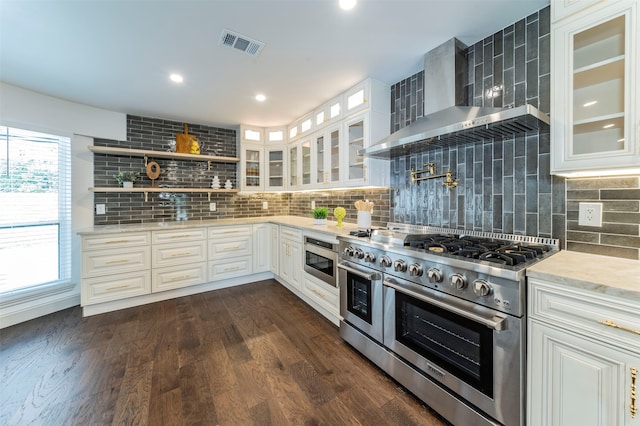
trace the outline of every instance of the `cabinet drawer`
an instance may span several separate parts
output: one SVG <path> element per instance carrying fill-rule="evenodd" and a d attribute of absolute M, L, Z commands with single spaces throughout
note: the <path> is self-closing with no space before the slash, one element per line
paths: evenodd
<path fill-rule="evenodd" d="M 317 302 L 334 314 L 338 315 L 339 311 L 339 293 L 337 288 L 325 284 L 321 284 L 317 282 L 311 277 L 305 274 L 304 285 L 304 291 L 309 297 Z"/>
<path fill-rule="evenodd" d="M 149 270 L 120 274 L 116 274 L 101 277 L 82 279 L 82 302 L 83 306 L 148 294 L 151 292 L 151 275 Z"/>
<path fill-rule="evenodd" d="M 243 226 L 230 226 L 208 227 L 208 235 L 210 239 L 212 238 L 218 240 L 230 238 L 234 238 L 244 236 L 251 236 L 251 225 L 247 225 Z"/>
<path fill-rule="evenodd" d="M 599 293 L 573 288 L 564 287 L 551 283 L 529 278 L 529 313 L 530 317 L 558 327 L 624 347 L 640 350 L 640 311 L 634 303 Z M 616 328 L 615 325 L 625 328 Z M 604 322 L 611 324 L 607 326 Z"/>
<path fill-rule="evenodd" d="M 207 242 L 205 240 L 201 241 L 175 244 L 154 245 L 152 249 L 152 268 L 200 262 L 206 262 L 207 258 Z"/>
<path fill-rule="evenodd" d="M 117 273 L 121 273 L 145 269 L 149 269 L 151 265 L 150 258 L 150 247 L 147 246 L 143 247 L 136 247 L 113 250 L 94 251 L 84 252 L 82 262 L 82 273 L 83 277 L 91 277 Z"/>
<path fill-rule="evenodd" d="M 215 281 L 234 277 L 245 276 L 252 273 L 252 260 L 251 256 L 247 256 L 217 261 L 210 261 L 208 265 L 209 273 L 209 281 Z"/>
<path fill-rule="evenodd" d="M 289 239 L 298 242 L 302 242 L 302 230 L 281 226 L 280 229 L 280 237 L 283 238 Z"/>
<path fill-rule="evenodd" d="M 82 246 L 83 250 L 100 250 L 120 248 L 147 245 L 150 243 L 150 232 L 145 232 L 129 233 L 123 232 L 125 233 L 106 234 L 83 236 L 82 241 Z"/>
<path fill-rule="evenodd" d="M 236 237 L 220 238 L 212 240 L 210 239 L 208 243 L 208 248 L 209 260 L 233 258 L 240 256 L 250 256 L 252 252 L 252 237 L 249 235 L 242 237 Z"/>
<path fill-rule="evenodd" d="M 198 263 L 182 266 L 175 266 L 153 269 L 152 272 L 152 292 L 154 293 L 172 289 L 201 284 L 207 282 L 207 262 Z"/>
<path fill-rule="evenodd" d="M 205 240 L 207 235 L 206 228 L 189 228 L 187 229 L 176 230 L 154 231 L 152 234 L 152 240 L 153 244 L 172 243 L 187 241 Z"/>

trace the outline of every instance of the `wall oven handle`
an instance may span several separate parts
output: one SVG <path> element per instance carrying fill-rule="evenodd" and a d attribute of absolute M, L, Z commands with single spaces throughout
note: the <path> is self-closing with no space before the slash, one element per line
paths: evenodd
<path fill-rule="evenodd" d="M 340 263 L 336 265 L 338 266 L 337 267 L 346 271 L 353 274 L 370 281 L 377 279 L 378 274 L 373 272 L 374 273 L 369 273 L 363 272 L 345 265 Z"/>
<path fill-rule="evenodd" d="M 397 291 L 404 294 L 451 312 L 468 319 L 482 324 L 489 328 L 497 331 L 501 331 L 505 329 L 504 318 L 497 317 L 497 320 L 485 318 L 474 313 L 459 308 L 429 297 L 422 295 L 396 283 L 390 278 L 384 280 L 383 285 L 392 288 Z"/>

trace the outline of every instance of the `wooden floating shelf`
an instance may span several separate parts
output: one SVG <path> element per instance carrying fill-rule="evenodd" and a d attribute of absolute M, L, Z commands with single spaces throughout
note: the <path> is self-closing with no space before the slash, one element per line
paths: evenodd
<path fill-rule="evenodd" d="M 182 188 L 160 187 L 135 187 L 131 188 L 115 187 L 90 187 L 89 191 L 96 193 L 145 193 L 145 202 L 148 201 L 148 193 L 207 193 L 209 201 L 210 199 L 211 193 L 238 193 L 240 189 L 223 189 L 201 188 Z"/>
<path fill-rule="evenodd" d="M 169 152 L 124 148 L 109 147 L 103 146 L 89 146 L 88 149 L 95 153 L 113 155 L 121 155 L 142 157 L 165 158 L 180 160 L 188 160 L 225 163 L 236 163 L 241 160 L 237 157 L 232 157 L 216 156 L 196 154 L 189 154 Z"/>

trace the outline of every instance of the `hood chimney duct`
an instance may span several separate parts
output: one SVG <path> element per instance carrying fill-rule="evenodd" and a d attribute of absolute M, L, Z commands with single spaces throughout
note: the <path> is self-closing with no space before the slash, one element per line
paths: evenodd
<path fill-rule="evenodd" d="M 464 53 L 467 46 L 456 38 L 453 38 L 428 52 L 425 56 L 424 63 L 424 116 L 437 112 L 453 106 L 465 106 L 469 105 L 465 88 L 467 80 L 467 59 Z"/>

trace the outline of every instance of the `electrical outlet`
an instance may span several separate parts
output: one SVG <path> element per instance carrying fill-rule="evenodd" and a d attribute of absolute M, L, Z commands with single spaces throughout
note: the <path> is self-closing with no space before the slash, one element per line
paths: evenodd
<path fill-rule="evenodd" d="M 210 212 L 215 212 L 217 209 L 216 203 L 215 202 L 211 202 L 209 205 L 209 208 Z"/>
<path fill-rule="evenodd" d="M 268 209 L 268 201 L 263 201 L 262 204 L 262 209 L 266 209 L 264 210 Z"/>
<path fill-rule="evenodd" d="M 106 211 L 105 204 L 96 204 L 96 214 L 98 215 L 102 215 L 106 214 Z"/>
<path fill-rule="evenodd" d="M 311 201 L 311 208 L 312 210 L 315 209 L 315 201 Z"/>
<path fill-rule="evenodd" d="M 581 202 L 579 205 L 579 214 L 578 225 L 581 226 L 602 227 L 602 203 L 590 203 Z"/>

